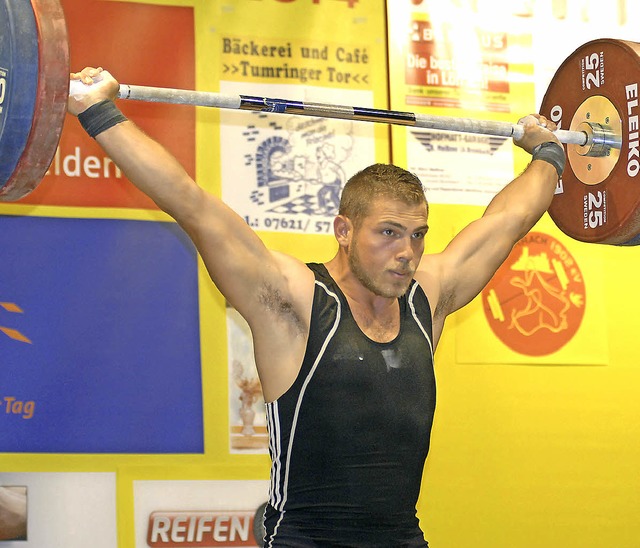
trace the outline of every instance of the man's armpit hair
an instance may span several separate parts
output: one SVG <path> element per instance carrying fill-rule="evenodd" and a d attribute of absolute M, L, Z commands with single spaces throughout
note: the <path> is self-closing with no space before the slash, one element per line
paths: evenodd
<path fill-rule="evenodd" d="M 441 295 L 439 299 L 433 314 L 434 321 L 436 318 L 445 317 L 451 312 L 450 307 L 454 299 L 454 293 L 449 293 L 445 295 Z"/>
<path fill-rule="evenodd" d="M 298 331 L 302 332 L 304 329 L 304 323 L 291 302 L 283 297 L 280 291 L 269 284 L 264 284 L 259 291 L 258 298 L 259 302 L 264 306 L 266 310 L 272 312 L 281 317 L 286 321 L 290 322 Z"/>

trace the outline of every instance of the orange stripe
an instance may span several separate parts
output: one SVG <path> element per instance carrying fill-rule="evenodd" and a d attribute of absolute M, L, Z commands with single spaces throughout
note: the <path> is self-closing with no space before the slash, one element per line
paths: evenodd
<path fill-rule="evenodd" d="M 12 303 L 0 302 L 0 306 L 1 306 L 6 310 L 9 312 L 18 313 L 23 313 L 23 311 L 19 306 L 14 303 Z"/>
<path fill-rule="evenodd" d="M 23 335 L 18 331 L 13 329 L 4 327 L 0 327 L 0 331 L 4 332 L 8 336 L 13 339 L 18 341 L 23 342 L 30 344 L 33 342 Z"/>

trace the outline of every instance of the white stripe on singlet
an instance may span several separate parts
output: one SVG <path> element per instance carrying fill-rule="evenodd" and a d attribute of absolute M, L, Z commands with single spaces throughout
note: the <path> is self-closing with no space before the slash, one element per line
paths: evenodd
<path fill-rule="evenodd" d="M 417 281 L 415 281 L 407 300 L 413 317 L 422 332 L 429 344 L 431 352 L 432 363 L 434 358 L 433 353 L 433 347 L 431 339 L 426 331 L 417 315 L 413 301 L 414 295 L 419 285 Z"/>
<path fill-rule="evenodd" d="M 275 507 L 279 504 L 280 494 L 278 487 L 280 481 L 281 467 L 281 445 L 279 416 L 277 400 L 266 405 L 269 435 L 269 444 L 272 456 L 271 483 L 271 504 Z"/>
<path fill-rule="evenodd" d="M 337 306 L 336 318 L 332 327 L 327 335 L 317 356 L 301 388 L 296 405 L 290 433 L 284 469 L 284 478 L 282 491 L 279 490 L 281 469 L 280 424 L 278 413 L 277 400 L 267 404 L 267 410 L 269 417 L 269 426 L 270 446 L 272 450 L 271 493 L 270 502 L 273 507 L 282 513 L 275 528 L 270 542 L 270 546 L 276 536 L 278 527 L 284 515 L 284 508 L 286 504 L 291 454 L 294 440 L 299 413 L 306 390 L 324 354 L 329 343 L 337 331 L 341 318 L 341 303 L 339 297 L 323 283 L 316 279 L 315 284 L 319 286 L 330 296 L 335 299 Z"/>

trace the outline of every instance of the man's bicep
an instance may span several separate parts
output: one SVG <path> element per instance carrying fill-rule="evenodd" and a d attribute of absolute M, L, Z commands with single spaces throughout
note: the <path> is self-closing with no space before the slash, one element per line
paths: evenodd
<path fill-rule="evenodd" d="M 250 309 L 251 303 L 255 301 L 257 288 L 267 280 L 276 276 L 277 265 L 273 256 L 258 236 L 246 223 L 242 218 L 216 197 L 201 191 L 201 198 L 197 208 L 194 208 L 188 218 L 181 219 L 181 225 L 194 243 L 210 277 L 216 287 L 222 294 L 241 314 Z"/>
<path fill-rule="evenodd" d="M 515 242 L 513 235 L 506 231 L 499 216 L 487 216 L 473 222 L 460 232 L 450 243 L 440 255 L 440 294 L 436 312 L 447 315 L 461 308 L 473 300 L 483 289 L 509 254 Z"/>

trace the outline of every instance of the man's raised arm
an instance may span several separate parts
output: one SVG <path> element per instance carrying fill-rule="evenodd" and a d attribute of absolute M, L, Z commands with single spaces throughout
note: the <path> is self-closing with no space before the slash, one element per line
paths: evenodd
<path fill-rule="evenodd" d="M 77 116 L 84 127 L 136 187 L 148 196 L 164 211 L 173 217 L 193 240 L 216 286 L 249 322 L 256 316 L 262 316 L 257 301 L 261 287 L 267 287 L 287 298 L 291 292 L 285 281 L 292 277 L 287 269 L 300 267 L 296 261 L 278 256 L 269 251 L 241 217 L 215 196 L 206 192 L 194 182 L 173 155 L 120 113 L 113 102 L 118 93 L 119 85 L 112 75 L 102 69 L 86 68 L 81 72 L 70 75 L 72 79 L 79 80 L 88 85 L 69 97 L 69 112 Z"/>
<path fill-rule="evenodd" d="M 446 316 L 465 305 L 478 295 L 510 253 L 512 246 L 534 226 L 550 205 L 565 161 L 564 149 L 552 132 L 556 125 L 537 115 L 521 120 L 525 129 L 524 137 L 514 143 L 533 155 L 532 161 L 522 174 L 509 183 L 494 197 L 481 218 L 473 222 L 462 230 L 441 253 L 425 257 L 421 265 L 426 284 L 431 287 L 437 302 L 434 318 L 436 323 L 443 323 Z"/>

